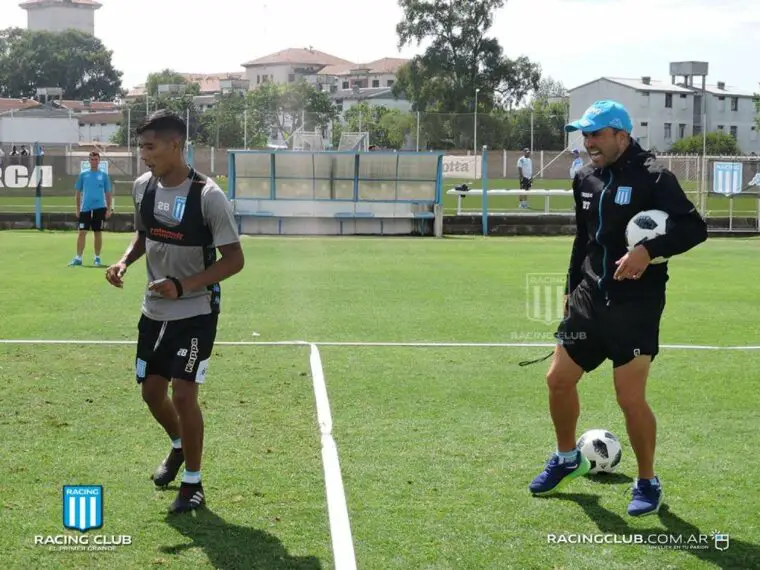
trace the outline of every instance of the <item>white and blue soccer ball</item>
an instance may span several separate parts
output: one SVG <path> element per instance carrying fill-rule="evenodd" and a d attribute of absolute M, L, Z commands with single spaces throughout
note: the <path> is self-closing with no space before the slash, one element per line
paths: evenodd
<path fill-rule="evenodd" d="M 608 473 L 612 473 L 616 471 L 620 463 L 622 456 L 622 447 L 616 436 L 607 430 L 599 429 L 592 429 L 584 433 L 577 442 L 577 446 L 581 454 L 589 460 L 591 467 L 589 474 Z"/>
<path fill-rule="evenodd" d="M 670 230 L 672 223 L 668 214 L 661 210 L 653 210 L 640 211 L 630 219 L 626 228 L 626 238 L 628 251 L 645 242 L 665 234 Z M 660 264 L 668 261 L 668 259 L 663 257 L 658 257 L 651 260 L 651 264 Z"/>

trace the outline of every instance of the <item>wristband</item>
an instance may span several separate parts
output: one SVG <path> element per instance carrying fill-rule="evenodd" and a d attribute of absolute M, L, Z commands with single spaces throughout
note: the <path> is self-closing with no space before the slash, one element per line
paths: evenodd
<path fill-rule="evenodd" d="M 167 276 L 167 279 L 171 280 L 175 286 L 177 293 L 177 298 L 178 298 L 182 297 L 183 293 L 183 288 L 179 279 L 175 278 L 176 277 Z"/>

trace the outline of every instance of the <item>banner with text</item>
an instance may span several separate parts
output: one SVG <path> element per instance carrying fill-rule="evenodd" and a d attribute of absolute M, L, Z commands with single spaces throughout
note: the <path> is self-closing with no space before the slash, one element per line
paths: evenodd
<path fill-rule="evenodd" d="M 443 157 L 443 177 L 447 178 L 468 179 L 481 179 L 482 156 L 461 156 L 449 155 Z"/>

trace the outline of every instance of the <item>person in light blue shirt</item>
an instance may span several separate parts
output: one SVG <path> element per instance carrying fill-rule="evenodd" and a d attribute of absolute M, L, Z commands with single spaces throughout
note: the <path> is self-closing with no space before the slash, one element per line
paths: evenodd
<path fill-rule="evenodd" d="M 577 171 L 581 169 L 583 165 L 583 161 L 580 156 L 580 151 L 577 149 L 573 149 L 572 152 L 573 160 L 572 164 L 570 168 L 570 179 L 573 180 Z"/>
<path fill-rule="evenodd" d="M 70 265 L 75 266 L 81 266 L 88 231 L 92 230 L 94 234 L 94 266 L 101 266 L 100 254 L 102 249 L 102 227 L 105 220 L 110 218 L 113 212 L 112 207 L 112 186 L 109 176 L 99 168 L 100 162 L 100 154 L 96 151 L 92 151 L 89 156 L 90 169 L 81 172 L 75 184 L 76 194 L 76 208 L 78 220 L 77 253 Z"/>

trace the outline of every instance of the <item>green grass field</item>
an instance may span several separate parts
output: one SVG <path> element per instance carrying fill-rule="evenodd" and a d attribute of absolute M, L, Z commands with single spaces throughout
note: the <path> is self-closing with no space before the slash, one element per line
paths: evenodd
<path fill-rule="evenodd" d="M 68 184 L 60 183 L 43 197 L 42 205 L 44 212 L 75 212 L 74 192 L 68 190 Z M 13 195 L 0 196 L 0 212 L 34 212 L 34 203 L 33 190 L 29 188 L 28 192 L 14 191 Z M 447 195 L 446 191 L 466 182 L 471 188 L 482 188 L 482 181 L 470 180 L 444 179 L 444 210 L 446 214 L 455 214 L 457 210 L 457 196 Z M 758 216 L 757 198 L 752 196 L 744 196 L 733 199 L 733 216 Z M 517 197 L 502 197 L 489 197 L 489 209 L 494 212 L 519 211 Z M 131 203 L 131 187 L 128 181 L 121 181 L 116 184 L 115 194 L 117 211 L 124 211 Z M 729 212 L 729 199 L 715 195 L 709 195 L 707 203 L 709 214 L 715 216 L 726 216 Z M 563 197 L 551 197 L 550 202 L 550 212 L 572 212 L 573 204 L 572 199 Z M 559 189 L 570 189 L 570 182 L 563 180 L 539 179 L 534 182 L 534 188 Z M 488 189 L 519 189 L 519 180 L 506 179 L 493 179 L 488 181 Z M 482 203 L 480 198 L 468 197 L 463 200 L 463 210 L 478 213 L 482 212 Z M 531 197 L 528 192 L 530 210 L 543 212 L 545 205 L 545 197 Z M 687 183 L 683 187 L 690 199 L 698 206 L 699 200 L 696 183 Z M 227 178 L 221 177 L 216 180 L 223 189 L 227 191 Z"/>
<path fill-rule="evenodd" d="M 319 346 L 333 420 L 358 569 L 751 569 L 760 567 L 760 499 L 756 489 L 760 351 L 663 349 L 653 367 L 648 394 L 659 423 L 657 472 L 664 484 L 666 504 L 659 516 L 632 520 L 625 512 L 636 464 L 615 399 L 609 363 L 582 380 L 580 430 L 603 427 L 620 436 L 624 455 L 617 475 L 577 480 L 557 498 L 533 499 L 526 488 L 554 447 L 545 384 L 546 362 L 521 368 L 516 363 L 545 355 L 547 347 L 330 345 L 335 342 L 548 343 L 556 323 L 533 322 L 526 313 L 527 273 L 564 273 L 570 248 L 569 238 L 461 238 L 243 238 L 248 263 L 242 273 L 224 284 L 219 342 L 308 340 Z M 216 346 L 201 398 L 206 423 L 203 474 L 209 507 L 195 516 L 166 517 L 177 487 L 157 491 L 148 478 L 170 444 L 145 407 L 134 379 L 134 340 L 146 274 L 142 261 L 129 270 L 123 291 L 107 285 L 101 268 L 67 268 L 76 241 L 74 232 L 0 232 L 0 261 L 5 279 L 0 338 L 122 342 L 126 344 L 0 344 L 0 497 L 0 558 L 6 568 L 185 568 L 328 569 L 334 564 L 309 349 L 305 346 Z M 713 239 L 671 263 L 668 302 L 660 334 L 663 345 L 756 346 L 760 307 L 756 296 L 758 239 Z M 34 545 L 35 535 L 80 535 L 62 527 L 62 485 L 99 484 L 105 489 L 104 527 L 97 534 L 131 536 L 132 544 L 107 552 L 70 552 Z M 683 539 L 716 531 L 730 535 L 730 547 L 681 550 L 626 544 L 548 544 L 548 535 L 675 535 Z M 115 261 L 129 242 L 128 234 L 105 234 L 104 261 Z M 92 260 L 89 241 L 84 262 Z"/>

